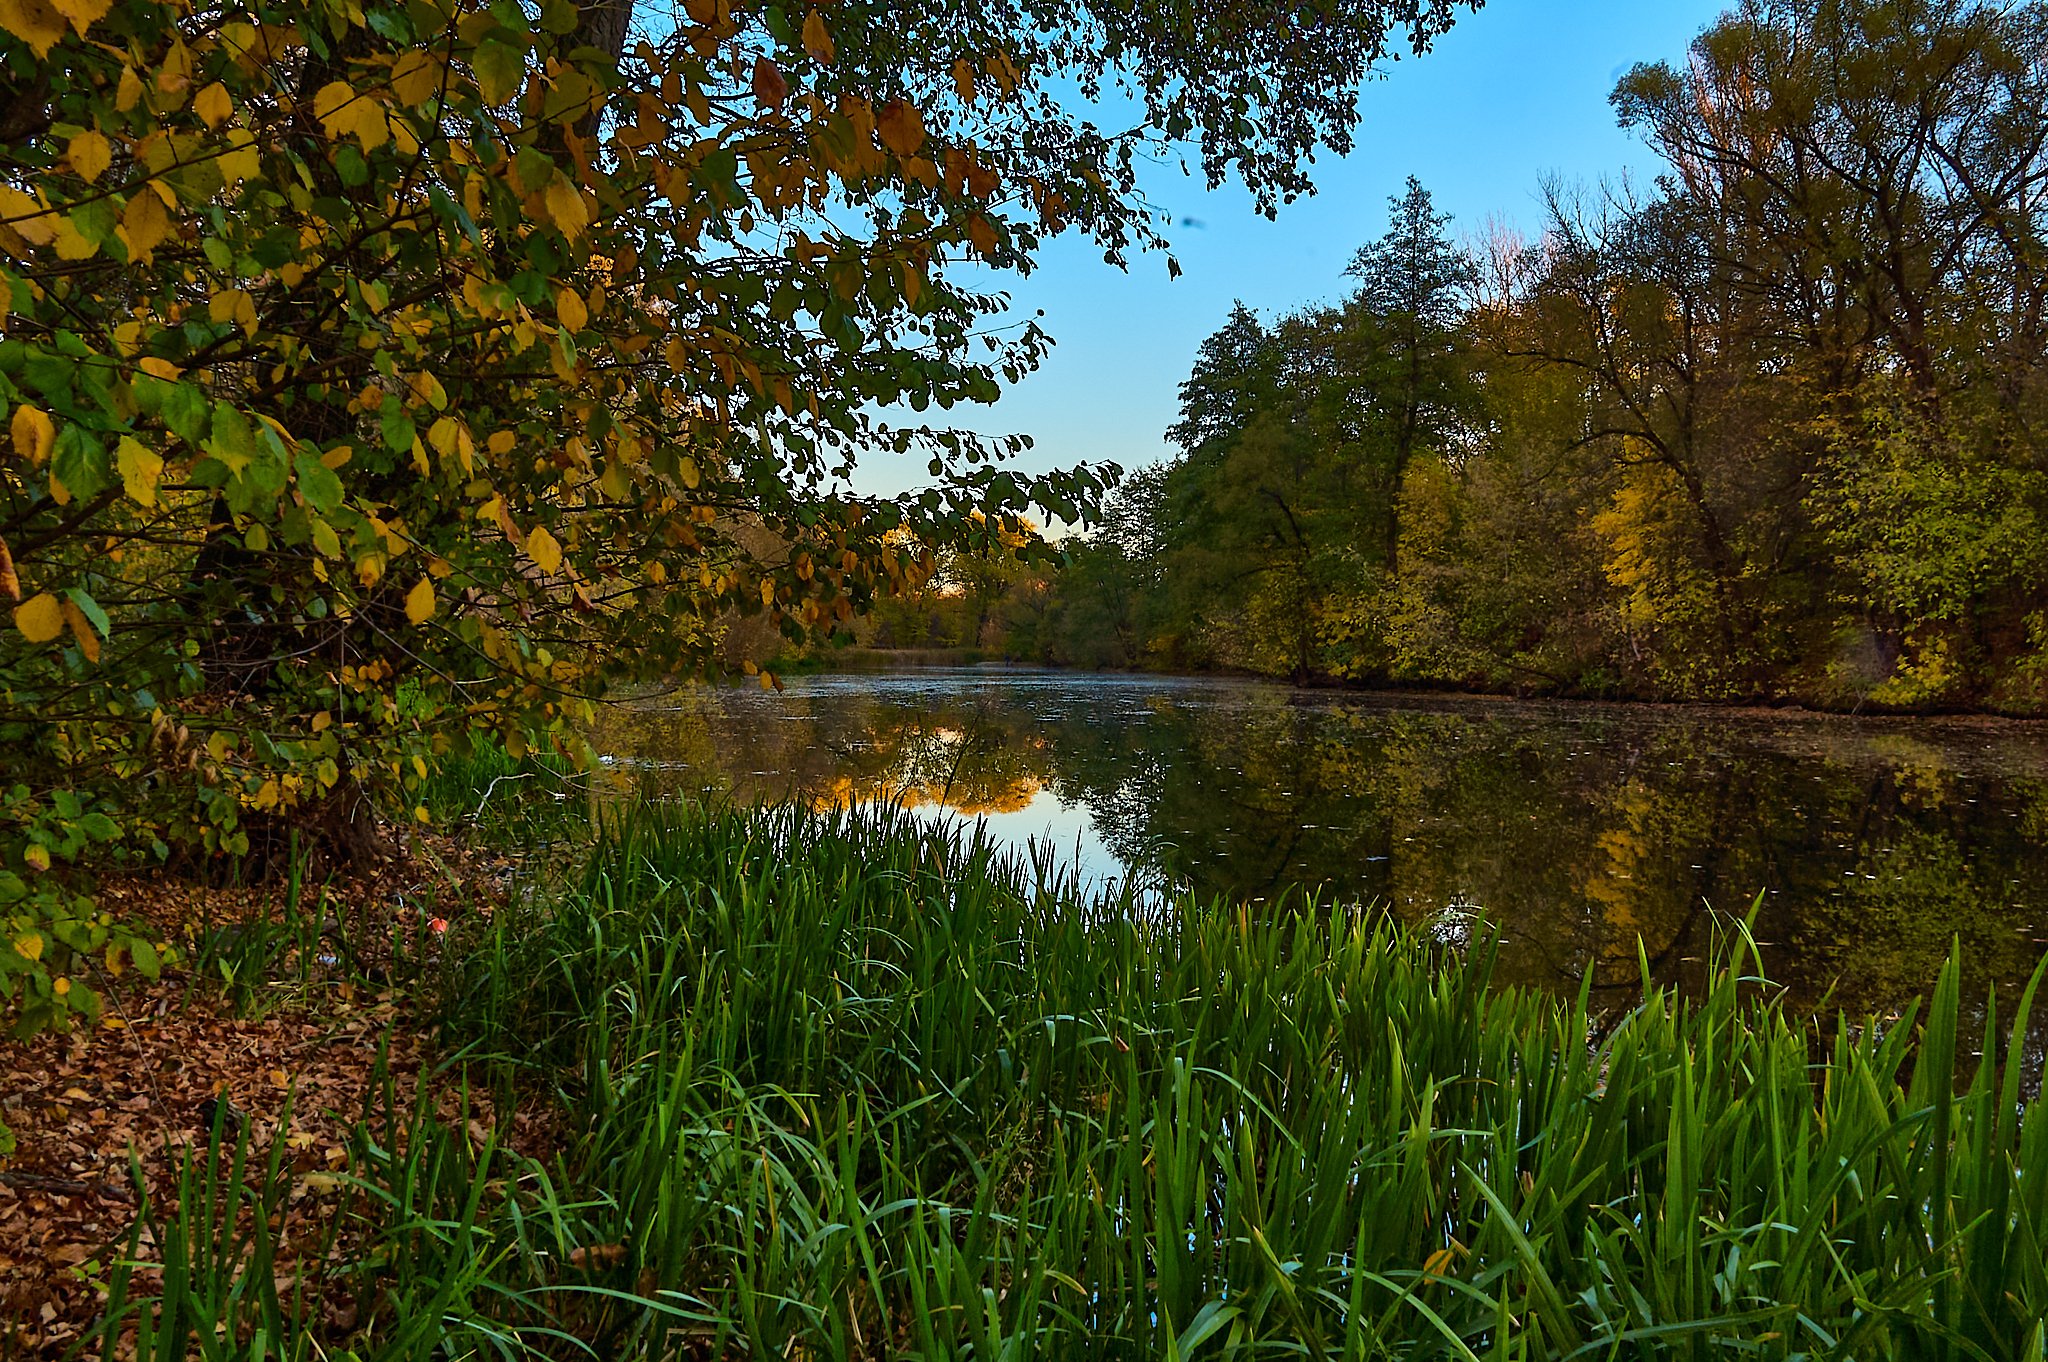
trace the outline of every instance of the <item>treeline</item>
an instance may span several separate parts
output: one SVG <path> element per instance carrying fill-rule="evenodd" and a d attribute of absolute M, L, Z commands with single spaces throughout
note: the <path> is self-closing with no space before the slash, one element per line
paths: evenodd
<path fill-rule="evenodd" d="M 1101 527 L 1050 574 L 1010 564 L 994 605 L 984 583 L 946 595 L 1012 657 L 1072 665 L 1242 670 L 1277 676 L 1644 697 L 2036 710 L 2048 708 L 2048 444 L 2042 432 L 2048 260 L 2048 4 L 1934 0 L 1749 0 L 1698 38 L 1682 63 L 1639 65 L 1617 85 L 1613 106 L 1663 159 L 1653 184 L 1548 189 L 1541 236 L 1459 245 L 1420 183 L 1394 202 L 1388 231 L 1356 253 L 1347 298 L 1266 321 L 1241 304 L 1201 349 L 1170 436 L 1181 456 L 1128 478 Z"/>

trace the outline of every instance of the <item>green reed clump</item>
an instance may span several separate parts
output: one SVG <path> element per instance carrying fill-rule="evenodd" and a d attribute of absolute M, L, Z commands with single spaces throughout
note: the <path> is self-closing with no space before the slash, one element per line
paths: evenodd
<path fill-rule="evenodd" d="M 445 1320 L 450 1354 L 987 1358 L 2042 1358 L 2048 1302 L 2048 1117 L 2022 1100 L 2033 988 L 2011 1017 L 1985 1016 L 1982 1062 L 1966 1063 L 1956 966 L 1946 969 L 1926 1010 L 1884 1027 L 1790 1019 L 1751 977 L 1754 951 L 1731 929 L 1710 992 L 1690 1001 L 1651 987 L 1625 1016 L 1594 1018 L 1585 1002 L 1491 986 L 1489 952 L 1439 948 L 1369 912 L 1304 901 L 1279 909 L 1089 900 L 952 831 L 890 813 L 737 812 L 640 807 L 602 831 L 580 880 L 554 898 L 506 911 L 456 946 L 443 1007 L 448 1049 L 508 1094 L 541 1085 L 559 1105 L 564 1145 L 545 1166 L 427 1124 L 370 1141 L 393 1168 L 358 1166 L 382 1312 L 343 1341 L 365 1357 L 408 1356 Z M 428 1286 L 469 1263 L 458 1309 Z"/>

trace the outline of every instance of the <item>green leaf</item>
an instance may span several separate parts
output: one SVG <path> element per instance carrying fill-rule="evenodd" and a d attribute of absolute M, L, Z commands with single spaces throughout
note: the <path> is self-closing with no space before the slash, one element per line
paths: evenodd
<path fill-rule="evenodd" d="M 81 587 L 66 588 L 63 594 L 73 603 L 103 638 L 111 638 L 111 623 L 103 608 Z"/>
<path fill-rule="evenodd" d="M 416 439 L 416 431 L 414 423 L 394 398 L 388 398 L 383 408 L 381 422 L 381 432 L 386 446 L 395 452 L 406 453 L 410 451 Z"/>
<path fill-rule="evenodd" d="M 211 424 L 212 436 L 206 443 L 207 452 L 234 473 L 241 473 L 248 465 L 256 453 L 253 435 L 246 417 L 229 403 L 219 402 L 214 405 Z"/>
<path fill-rule="evenodd" d="M 73 497 L 82 500 L 91 499 L 111 484 L 110 462 L 106 448 L 101 441 L 75 424 L 66 424 L 57 436 L 51 469 Z"/>
<path fill-rule="evenodd" d="M 323 513 L 331 513 L 339 507 L 344 497 L 344 489 L 336 473 L 325 465 L 317 453 L 301 450 L 294 458 L 294 466 L 299 490 L 310 506 Z"/>
<path fill-rule="evenodd" d="M 524 75 L 524 50 L 496 40 L 487 40 L 479 45 L 473 59 L 474 69 L 484 101 L 491 105 L 503 105 L 518 91 Z"/>
<path fill-rule="evenodd" d="M 204 395 L 198 387 L 188 383 L 178 382 L 164 385 L 168 390 L 161 398 L 162 418 L 166 426 L 188 444 L 197 447 L 205 437 L 207 429 L 207 409 Z"/>

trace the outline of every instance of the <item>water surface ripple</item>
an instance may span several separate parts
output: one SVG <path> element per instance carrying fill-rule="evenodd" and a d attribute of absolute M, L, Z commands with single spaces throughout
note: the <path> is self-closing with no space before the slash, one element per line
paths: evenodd
<path fill-rule="evenodd" d="M 1739 914 L 1761 895 L 1757 928 L 1773 978 L 1791 987 L 1794 1003 L 1880 1008 L 1929 986 L 1952 939 L 1961 938 L 1976 981 L 2023 981 L 2048 939 L 2048 726 L 2003 721 L 1866 719 L 1705 709 L 1306 692 L 1258 682 L 973 668 L 795 678 L 780 695 L 751 687 L 693 688 L 612 713 L 598 734 L 615 782 L 753 801 L 793 798 L 820 803 L 887 799 L 982 820 L 992 837 L 1050 850 L 1098 881 L 1132 875 L 1277 907 L 1306 888 L 1348 900 L 1372 900 L 1456 938 L 1482 917 L 1501 929 L 1507 978 L 1548 987 L 1574 986 L 1590 967 L 1600 989 L 1626 990 L 1638 976 L 1638 940 L 1659 977 L 1696 985 L 1716 910 Z"/>

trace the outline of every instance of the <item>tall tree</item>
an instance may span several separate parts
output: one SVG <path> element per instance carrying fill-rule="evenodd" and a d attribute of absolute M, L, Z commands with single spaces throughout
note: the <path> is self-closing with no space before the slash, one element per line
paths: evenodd
<path fill-rule="evenodd" d="M 1412 462 L 1420 451 L 1447 453 L 1468 445 L 1477 395 L 1471 383 L 1469 332 L 1465 324 L 1467 292 L 1476 279 L 1470 258 L 1448 237 L 1449 215 L 1436 212 L 1430 192 L 1412 176 L 1403 195 L 1390 201 L 1389 231 L 1357 252 L 1347 271 L 1360 285 L 1344 309 L 1346 370 L 1375 427 L 1368 438 L 1384 452 L 1384 571 L 1391 580 L 1399 571 L 1398 514 L 1402 487 Z"/>
<path fill-rule="evenodd" d="M 167 0 L 8 0 L 0 5 L 0 405 L 13 450 L 0 464 L 0 590 L 16 608 L 0 646 L 0 735 L 10 786 L 0 821 L 0 908 L 77 845 L 87 811 L 133 850 L 237 851 L 284 818 L 309 819 L 345 847 L 364 807 L 394 800 L 449 750 L 489 736 L 520 749 L 554 741 L 617 681 L 701 665 L 726 619 L 751 612 L 793 636 L 823 634 L 919 574 L 931 547 L 1027 510 L 1082 518 L 1095 473 L 1028 479 L 993 465 L 1005 448 L 938 426 L 884 427 L 874 410 L 987 401 L 1037 361 L 1045 337 L 1029 324 L 985 352 L 1001 302 L 963 264 L 1023 271 L 1051 235 L 1084 232 L 1114 261 L 1162 244 L 1134 180 L 1147 148 L 1192 139 L 1211 180 L 1236 175 L 1267 208 L 1303 190 L 1311 150 L 1348 147 L 1362 74 L 1400 40 L 1421 49 L 1471 0 L 1341 0 L 1312 7 L 977 1 L 942 7 L 686 0 L 676 12 L 636 12 L 629 1 L 240 0 L 200 9 Z M 921 449 L 939 468 L 930 493 L 890 502 L 832 490 L 858 453 Z M 1076 100 L 1116 84 L 1142 112 L 1127 133 L 1101 132 Z"/>

